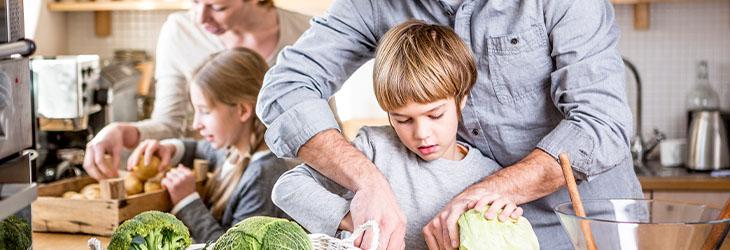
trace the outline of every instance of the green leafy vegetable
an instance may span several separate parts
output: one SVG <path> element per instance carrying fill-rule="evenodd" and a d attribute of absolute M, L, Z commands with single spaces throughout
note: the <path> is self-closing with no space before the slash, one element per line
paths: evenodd
<path fill-rule="evenodd" d="M 215 245 L 214 250 L 301 250 L 313 249 L 305 231 L 297 224 L 284 219 L 261 216 L 254 216 L 246 219 L 238 223 L 232 227 L 223 235 L 218 240 Z"/>
<path fill-rule="evenodd" d="M 10 216 L 4 220 L 0 221 L 0 249 L 16 250 L 24 250 L 29 249 L 32 243 L 31 240 L 31 228 L 26 221 L 15 216 Z"/>
<path fill-rule="evenodd" d="M 473 209 L 463 213 L 458 220 L 458 224 L 460 228 L 460 250 L 475 250 L 498 249 L 504 250 L 513 249 L 518 249 L 522 250 L 531 249 L 539 249 L 539 245 L 538 240 L 528 220 L 523 217 L 502 222 L 496 219 L 492 220 L 488 220 L 483 216 L 487 209 L 481 212 Z"/>
<path fill-rule="evenodd" d="M 148 211 L 139 214 L 131 219 L 124 222 L 116 229 L 112 236 L 108 249 L 113 250 L 174 250 L 185 249 L 191 244 L 191 240 L 189 232 L 186 226 L 179 220 L 172 215 L 167 213 L 156 211 Z"/>

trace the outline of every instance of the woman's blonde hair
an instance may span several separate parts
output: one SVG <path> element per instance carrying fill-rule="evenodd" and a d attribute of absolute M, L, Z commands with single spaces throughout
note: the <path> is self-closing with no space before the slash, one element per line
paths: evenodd
<path fill-rule="evenodd" d="M 468 94 L 475 82 L 477 74 L 474 60 L 470 51 L 463 42 L 450 28 L 437 25 L 427 24 L 421 21 L 411 20 L 394 27 L 384 35 L 377 49 L 375 58 L 373 78 L 375 96 L 381 108 L 387 112 L 402 107 L 411 102 L 422 103 L 427 103 L 451 97 L 455 99 L 459 116 L 461 116 L 459 105 Z"/>
<path fill-rule="evenodd" d="M 192 83 L 199 87 L 210 105 L 230 105 L 251 104 L 252 109 L 254 108 L 258 95 L 263 83 L 263 79 L 268 66 L 265 60 L 253 50 L 245 48 L 236 48 L 214 54 L 193 73 Z M 221 176 L 221 167 L 217 168 L 214 172 L 215 178 L 210 178 L 206 185 L 203 197 L 215 218 L 220 219 L 231 195 L 237 186 L 242 174 L 249 163 L 251 155 L 264 144 L 265 125 L 255 116 L 255 110 L 251 110 L 252 114 L 251 119 L 249 152 L 240 154 L 231 149 L 226 160 L 235 164 L 236 168 L 226 176 Z"/>

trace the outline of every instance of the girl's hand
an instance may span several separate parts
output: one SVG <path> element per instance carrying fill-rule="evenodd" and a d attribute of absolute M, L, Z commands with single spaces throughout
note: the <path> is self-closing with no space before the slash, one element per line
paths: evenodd
<path fill-rule="evenodd" d="M 195 175 L 186 167 L 182 165 L 178 165 L 178 167 L 172 169 L 166 173 L 165 178 L 161 181 L 161 185 L 167 189 L 170 195 L 171 200 L 174 206 L 181 200 L 196 191 L 195 180 Z"/>
<path fill-rule="evenodd" d="M 485 219 L 492 220 L 498 218 L 499 221 L 504 222 L 509 218 L 516 219 L 523 215 L 523 209 L 516 206 L 516 204 L 508 199 L 497 194 L 491 194 L 482 197 L 482 198 L 474 202 L 476 203 L 475 208 L 478 211 L 483 211 L 487 205 L 491 205 L 485 214 Z M 498 212 L 502 209 L 501 213 Z"/>
<path fill-rule="evenodd" d="M 128 159 L 127 168 L 129 171 L 136 165 L 137 165 L 140 158 L 140 154 L 144 156 L 144 165 L 148 165 L 150 162 L 153 155 L 157 155 L 160 159 L 160 163 L 158 167 L 158 171 L 162 172 L 169 167 L 171 157 L 175 154 L 176 150 L 175 146 L 170 144 L 161 144 L 160 141 L 156 140 L 149 139 L 144 141 L 137 146 L 132 153 Z"/>

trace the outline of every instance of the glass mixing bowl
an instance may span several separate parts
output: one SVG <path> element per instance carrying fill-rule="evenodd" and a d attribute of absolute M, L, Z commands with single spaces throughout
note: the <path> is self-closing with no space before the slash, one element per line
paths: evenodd
<path fill-rule="evenodd" d="M 664 250 L 675 249 L 701 249 L 713 230 L 720 232 L 720 239 L 724 240 L 720 249 L 730 249 L 727 230 L 730 225 L 730 219 L 718 220 L 720 209 L 706 206 L 678 202 L 636 199 L 606 199 L 602 200 L 584 200 L 583 204 L 587 217 L 576 216 L 571 202 L 559 204 L 554 209 L 563 227 L 568 234 L 575 249 L 588 249 L 584 235 L 581 229 L 581 222 L 589 225 L 597 248 L 601 250 L 614 249 L 630 250 L 635 249 L 660 249 Z"/>

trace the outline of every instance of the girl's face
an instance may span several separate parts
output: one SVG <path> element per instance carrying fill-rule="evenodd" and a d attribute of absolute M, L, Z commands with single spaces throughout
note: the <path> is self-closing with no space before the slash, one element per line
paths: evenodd
<path fill-rule="evenodd" d="M 217 102 L 215 103 L 210 103 L 200 88 L 197 84 L 191 84 L 190 91 L 191 99 L 194 109 L 194 113 L 193 128 L 199 131 L 201 136 L 212 145 L 212 147 L 218 149 L 230 146 L 237 146 L 239 141 L 245 140 L 250 135 L 245 129 L 251 115 L 251 109 L 243 109 L 241 105 L 233 106 Z"/>
<path fill-rule="evenodd" d="M 450 160 L 459 160 L 456 155 L 456 135 L 459 122 L 457 108 L 461 108 L 465 105 L 465 100 L 457 107 L 453 98 L 448 98 L 424 104 L 411 102 L 404 106 L 388 112 L 390 121 L 400 140 L 409 150 L 415 153 L 421 158 L 426 161 L 430 161 L 442 158 Z"/>
<path fill-rule="evenodd" d="M 209 32 L 215 35 L 221 35 L 232 29 L 238 24 L 246 23 L 246 17 L 250 18 L 253 16 L 252 11 L 258 1 L 248 0 L 193 0 L 194 5 L 193 6 L 197 23 L 200 23 Z"/>

